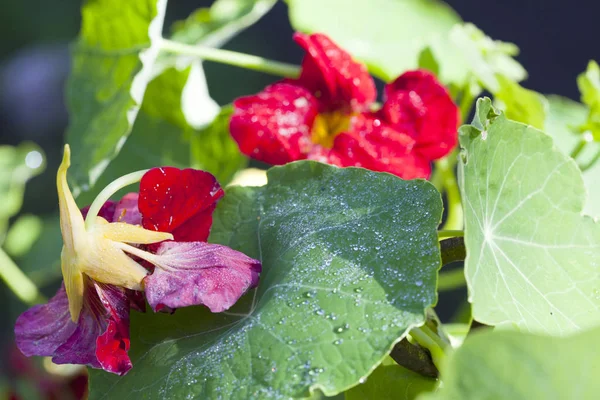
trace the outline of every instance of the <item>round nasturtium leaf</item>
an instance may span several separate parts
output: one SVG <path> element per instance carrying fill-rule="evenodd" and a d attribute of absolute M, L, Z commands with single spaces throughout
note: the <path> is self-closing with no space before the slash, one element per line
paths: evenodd
<path fill-rule="evenodd" d="M 421 397 L 420 400 L 449 399 L 500 399 L 523 400 L 540 399 L 551 400 L 574 399 L 596 399 L 600 390 L 600 381 L 597 376 L 600 369 L 600 345 L 598 347 L 599 327 L 576 335 L 562 338 L 535 335 L 517 332 L 487 331 L 475 334 L 467 339 L 463 345 L 450 356 L 442 371 L 444 385 L 437 393 Z"/>
<path fill-rule="evenodd" d="M 210 241 L 230 246 L 262 261 L 263 269 L 258 289 L 249 293 L 229 312 L 212 314 L 202 306 L 180 309 L 173 315 L 158 314 L 132 315 L 131 352 L 134 367 L 126 376 L 118 377 L 91 369 L 91 399 L 132 397 L 147 399 L 182 398 L 223 399 L 274 398 L 303 398 L 318 390 L 329 397 L 356 385 L 377 367 L 394 345 L 410 328 L 424 323 L 425 309 L 436 302 L 436 282 L 440 261 L 437 227 L 441 219 L 442 205 L 440 195 L 431 184 L 423 180 L 405 181 L 386 173 L 377 173 L 358 168 L 343 169 L 314 162 L 304 161 L 270 169 L 265 187 L 231 187 L 216 210 Z"/>
<path fill-rule="evenodd" d="M 475 124 L 460 128 L 461 160 L 460 165 L 462 197 L 465 211 L 466 276 L 475 320 L 491 325 L 510 325 L 526 331 L 563 335 L 600 323 L 600 227 L 592 218 L 582 215 L 586 194 L 581 174 L 575 163 L 555 148 L 551 138 L 535 128 L 509 120 L 503 115 L 496 114 L 489 99 L 478 100 Z"/>

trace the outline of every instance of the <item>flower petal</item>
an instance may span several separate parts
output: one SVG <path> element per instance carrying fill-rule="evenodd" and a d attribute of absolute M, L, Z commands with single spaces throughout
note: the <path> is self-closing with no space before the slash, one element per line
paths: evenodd
<path fill-rule="evenodd" d="M 177 308 L 202 304 L 206 306 L 213 312 L 219 312 L 229 309 L 248 289 L 257 286 L 261 269 L 260 262 L 225 246 L 200 242 L 189 242 L 185 243 L 171 242 L 163 242 L 157 250 L 157 266 L 153 274 L 148 276 L 144 279 L 146 297 L 151 307 L 157 312 L 164 307 Z"/>
<path fill-rule="evenodd" d="M 413 151 L 415 140 L 409 136 L 385 124 L 377 114 L 363 114 L 353 117 L 351 130 L 336 136 L 333 149 L 327 154 L 323 155 L 328 163 L 344 167 L 353 166 L 361 167 L 380 172 L 389 172 L 404 179 L 427 178 L 430 173 L 430 166 L 428 161 Z M 311 154 L 310 158 L 321 161 L 319 156 Z"/>
<path fill-rule="evenodd" d="M 17 346 L 24 355 L 29 356 L 51 356 L 55 354 L 56 349 L 66 342 L 76 329 L 77 325 L 71 321 L 69 310 L 68 299 L 63 285 L 47 304 L 37 305 L 29 309 L 20 315 L 17 320 L 15 326 L 15 338 Z"/>
<path fill-rule="evenodd" d="M 113 217 L 115 213 L 115 210 L 117 203 L 109 200 L 103 204 L 101 208 L 98 213 L 98 217 L 99 216 L 103 218 L 109 222 L 113 222 Z M 87 206 L 83 208 L 82 207 L 81 212 L 84 219 L 87 216 L 90 206 Z"/>
<path fill-rule="evenodd" d="M 306 158 L 305 153 L 312 144 L 310 140 L 311 129 L 315 118 L 318 112 L 318 103 L 316 98 L 306 89 L 295 84 L 285 83 L 278 83 L 269 86 L 263 91 L 256 95 L 239 98 L 234 101 L 234 112 L 230 121 L 230 133 L 239 146 L 242 153 L 253 158 L 270 164 L 279 165 Z"/>
<path fill-rule="evenodd" d="M 106 371 L 121 375 L 125 374 L 133 366 L 127 352 L 130 348 L 129 327 L 129 319 L 130 301 L 127 291 L 115 286 L 95 283 L 94 285 L 99 299 L 104 307 L 107 324 L 105 331 L 96 339 L 96 356 L 102 368 Z"/>
<path fill-rule="evenodd" d="M 302 71 L 298 81 L 303 86 L 319 97 L 321 106 L 319 111 L 324 112 L 336 110 L 341 110 L 349 112 L 358 112 L 365 111 L 376 100 L 376 90 L 374 82 L 364 65 L 356 61 L 344 50 L 339 47 L 328 37 L 322 34 L 314 34 L 308 35 L 296 33 L 293 39 L 307 52 L 302 62 Z"/>
<path fill-rule="evenodd" d="M 385 120 L 396 129 L 411 135 L 416 139 L 415 151 L 420 153 L 429 160 L 434 160 L 442 157 L 450 152 L 457 144 L 459 117 L 459 110 L 452 100 L 447 90 L 436 78 L 431 72 L 421 70 L 407 72 L 385 87 L 385 100 L 382 110 Z"/>
<path fill-rule="evenodd" d="M 129 345 L 129 301 L 126 292 L 115 286 L 98 284 L 88 280 L 85 293 L 85 305 L 81 310 L 77 324 L 71 321 L 66 293 L 63 285 L 47 304 L 34 306 L 19 316 L 15 326 L 15 335 L 17 346 L 25 356 L 52 356 L 52 361 L 57 364 L 81 364 L 103 369 L 118 374 L 124 374 L 132 367 L 127 352 Z"/>
<path fill-rule="evenodd" d="M 112 219 L 108 222 L 121 222 L 133 225 L 142 225 L 142 216 L 138 208 L 139 193 L 128 193 L 117 203 L 115 205 L 113 214 Z"/>
<path fill-rule="evenodd" d="M 214 176 L 208 172 L 191 169 L 179 169 L 171 167 L 163 167 L 149 170 L 141 179 L 138 206 L 142 216 L 142 224 L 144 228 L 162 232 L 171 232 L 177 241 L 202 241 L 207 239 L 212 219 L 212 213 L 217 201 L 225 194 Z M 203 223 L 198 224 L 198 218 L 202 219 Z"/>

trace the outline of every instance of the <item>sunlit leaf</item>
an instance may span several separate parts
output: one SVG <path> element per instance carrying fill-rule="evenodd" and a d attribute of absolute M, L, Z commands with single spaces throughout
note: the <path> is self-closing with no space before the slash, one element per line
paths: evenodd
<path fill-rule="evenodd" d="M 513 80 L 509 79 L 502 75 L 496 75 L 499 86 L 499 90 L 495 93 L 494 99 L 499 107 L 504 111 L 507 118 L 519 122 L 531 125 L 536 128 L 543 130 L 548 106 L 547 101 L 544 96 L 534 91 L 526 89 Z"/>
<path fill-rule="evenodd" d="M 475 319 L 486 324 L 510 326 L 526 331 L 563 335 L 600 323 L 600 227 L 590 218 L 582 215 L 586 194 L 581 174 L 575 163 L 556 149 L 550 137 L 532 127 L 508 120 L 504 115 L 497 116 L 489 99 L 478 100 L 477 114 L 481 127 L 465 126 L 460 129 L 461 159 L 460 165 L 462 197 L 465 211 L 466 276 Z"/>
<path fill-rule="evenodd" d="M 470 336 L 460 348 L 453 353 L 443 369 L 443 386 L 437 393 L 421 397 L 420 400 L 431 399 L 503 399 L 520 400 L 543 399 L 595 399 L 600 391 L 600 381 L 597 374 L 600 369 L 600 348 L 597 344 L 600 336 L 600 329 L 596 328 L 576 335 L 562 338 L 542 336 L 516 332 L 488 331 Z"/>
<path fill-rule="evenodd" d="M 67 101 L 70 114 L 70 122 L 66 138 L 72 149 L 72 165 L 70 173 L 75 186 L 75 193 L 92 187 L 113 158 L 117 156 L 133 127 L 159 50 L 157 45 L 160 39 L 166 4 L 166 0 L 131 0 L 124 2 L 117 0 L 86 0 L 82 8 L 82 28 L 73 49 L 71 74 L 67 86 Z"/>
<path fill-rule="evenodd" d="M 588 65 L 587 70 L 578 76 L 577 81 L 581 95 L 581 100 L 589 109 L 587 121 L 578 128 L 582 132 L 591 132 L 596 142 L 600 142 L 600 68 L 595 61 L 590 61 Z"/>
<path fill-rule="evenodd" d="M 91 398 L 122 398 L 143 392 L 146 399 L 181 398 L 225 398 L 230 399 L 306 397 L 317 389 L 330 396 L 356 385 L 374 369 L 409 328 L 424 323 L 425 309 L 436 301 L 436 276 L 440 258 L 436 229 L 440 221 L 442 208 L 440 196 L 431 184 L 423 180 L 405 181 L 391 175 L 354 168 L 343 169 L 314 162 L 298 162 L 269 170 L 268 185 L 257 188 L 231 187 L 217 209 L 210 241 L 228 245 L 262 261 L 263 269 L 258 290 L 245 296 L 229 313 L 213 314 L 200 307 L 177 310 L 174 315 L 155 314 L 133 315 L 131 352 L 134 368 L 125 376 L 120 378 L 101 371 L 91 370 Z"/>

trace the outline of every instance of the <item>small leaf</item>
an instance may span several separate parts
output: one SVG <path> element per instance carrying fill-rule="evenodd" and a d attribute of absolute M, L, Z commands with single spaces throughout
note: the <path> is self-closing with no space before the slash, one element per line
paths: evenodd
<path fill-rule="evenodd" d="M 592 60 L 589 62 L 587 70 L 578 76 L 577 81 L 581 95 L 581 100 L 589 109 L 589 114 L 586 122 L 580 126 L 579 130 L 582 132 L 588 131 L 592 133 L 595 141 L 600 142 L 600 68 L 596 62 Z"/>
<path fill-rule="evenodd" d="M 575 128 L 582 125 L 586 121 L 589 111 L 587 107 L 579 103 L 566 98 L 555 96 L 548 96 L 549 104 L 549 109 L 545 125 L 546 131 L 553 139 L 555 144 L 564 155 L 569 156 L 578 143 L 581 139 L 581 135 L 575 133 Z M 600 152 L 600 143 L 591 142 L 587 144 L 581 153 L 577 156 L 577 160 L 580 165 L 584 165 L 594 162 L 591 167 L 582 172 L 588 196 L 583 213 L 600 219 L 600 160 L 593 161 Z"/>
<path fill-rule="evenodd" d="M 419 55 L 424 48 L 435 44 L 448 35 L 453 25 L 460 22 L 460 17 L 445 3 L 435 0 L 354 0 L 349 8 L 347 0 L 287 0 L 291 24 L 295 30 L 306 32 L 319 32 L 327 34 L 339 45 L 354 56 L 367 64 L 372 72 L 387 81 L 392 80 L 405 71 L 417 68 Z M 445 64 L 441 62 L 442 70 Z"/>
<path fill-rule="evenodd" d="M 356 386 L 346 392 L 345 400 L 362 400 L 366 399 L 389 400 L 414 400 L 420 393 L 433 391 L 438 382 L 434 379 L 425 377 L 407 369 L 397 364 L 388 357 L 384 361 L 367 379 L 366 382 Z"/>
<path fill-rule="evenodd" d="M 439 75 L 439 65 L 430 47 L 426 47 L 428 48 L 423 49 L 419 55 L 418 64 L 418 68 L 428 70 L 436 75 Z"/>
<path fill-rule="evenodd" d="M 450 34 L 450 40 L 451 50 L 461 55 L 462 59 L 463 67 L 466 73 L 474 75 L 483 86 L 485 88 L 494 94 L 500 89 L 500 85 L 497 79 L 497 75 L 501 75 L 512 81 L 518 82 L 526 78 L 527 74 L 524 68 L 515 60 L 512 57 L 517 55 L 519 51 L 518 47 L 511 43 L 493 40 L 474 25 L 470 23 L 455 26 Z"/>
<path fill-rule="evenodd" d="M 125 377 L 112 376 L 101 371 L 91 371 L 91 398 L 125 398 L 142 390 L 146 399 L 179 398 L 225 398 L 230 399 L 307 397 L 318 390 L 330 397 L 357 384 L 381 362 L 395 344 L 412 327 L 424 323 L 425 309 L 436 301 L 436 275 L 441 263 L 436 229 L 441 219 L 442 206 L 440 196 L 431 184 L 423 180 L 405 181 L 389 174 L 372 172 L 359 168 L 341 168 L 305 161 L 270 169 L 266 186 L 255 188 L 230 187 L 215 214 L 210 241 L 232 247 L 262 261 L 263 269 L 257 291 L 246 296 L 228 312 L 213 314 L 200 307 L 180 309 L 173 315 L 156 314 L 132 315 L 131 355 L 134 367 Z"/>
<path fill-rule="evenodd" d="M 597 344 L 600 336 L 600 327 L 576 335 L 563 338 L 530 335 L 525 333 L 494 331 L 488 330 L 470 336 L 460 348 L 451 354 L 443 369 L 444 386 L 436 393 L 421 397 L 420 400 L 447 399 L 504 399 L 519 400 L 542 399 L 595 399 L 600 391 L 600 381 L 597 374 L 600 369 L 600 348 Z"/>
<path fill-rule="evenodd" d="M 0 245 L 2 245 L 8 226 L 8 220 L 19 212 L 21 208 L 26 182 L 33 177 L 41 173 L 45 167 L 45 158 L 40 148 L 32 143 L 23 143 L 17 147 L 5 145 L 0 146 Z"/>
<path fill-rule="evenodd" d="M 160 39 L 166 4 L 166 0 L 131 0 L 124 2 L 117 0 L 87 0 L 82 7 L 82 26 L 80 34 L 73 48 L 72 70 L 67 87 L 67 101 L 70 114 L 70 124 L 65 138 L 72 148 L 72 166 L 70 170 L 74 185 L 74 193 L 85 190 L 94 185 L 111 160 L 117 156 L 133 127 L 159 50 L 157 44 Z"/>
<path fill-rule="evenodd" d="M 494 100 L 499 103 L 500 108 L 504 111 L 507 118 L 519 122 L 527 124 L 539 129 L 543 129 L 548 106 L 547 102 L 543 95 L 531 90 L 525 88 L 502 75 L 497 75 L 496 77 L 499 85 L 499 89 L 495 94 Z"/>
<path fill-rule="evenodd" d="M 175 22 L 172 28 L 172 40 L 189 44 L 202 44 L 206 46 L 220 47 L 241 31 L 252 25 L 271 9 L 277 0 L 217 0 L 208 8 L 200 8 L 191 14 L 187 19 Z"/>
<path fill-rule="evenodd" d="M 465 212 L 466 276 L 475 319 L 488 325 L 508 325 L 527 331 L 561 335 L 575 332 L 600 322 L 600 227 L 590 218 L 582 215 L 585 198 L 585 189 L 581 174 L 574 162 L 554 148 L 551 138 L 536 129 L 507 119 L 503 114 L 488 122 L 484 131 L 468 124 L 460 129 L 461 159 L 460 167 L 462 196 Z M 481 109 L 490 109 L 490 99 L 478 100 L 478 115 Z"/>

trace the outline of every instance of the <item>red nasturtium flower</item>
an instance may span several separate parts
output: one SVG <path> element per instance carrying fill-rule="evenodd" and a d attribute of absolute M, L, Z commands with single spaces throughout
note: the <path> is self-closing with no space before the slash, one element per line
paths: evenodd
<path fill-rule="evenodd" d="M 84 364 L 118 374 L 125 374 L 132 366 L 129 356 L 129 308 L 144 311 L 145 305 L 141 290 L 155 312 L 163 308 L 168 310 L 193 305 L 206 305 L 213 313 L 229 309 L 248 289 L 257 285 L 261 268 L 260 262 L 225 246 L 206 243 L 212 221 L 212 211 L 224 193 L 213 175 L 203 171 L 167 167 L 151 169 L 141 177 L 139 194 L 130 193 L 117 203 L 106 202 L 92 221 L 83 220 L 88 209 L 79 211 L 67 184 L 66 176 L 70 161 L 70 149 L 65 145 L 65 154 L 57 176 L 63 246 L 61 261 L 64 284 L 47 304 L 34 306 L 19 317 L 15 325 L 16 344 L 25 355 L 51 356 L 55 363 Z"/>
<path fill-rule="evenodd" d="M 298 79 L 286 79 L 267 87 L 260 94 L 239 98 L 234 103 L 234 112 L 230 124 L 230 131 L 243 153 L 258 160 L 277 165 L 304 159 L 316 160 L 343 167 L 358 166 L 377 171 L 389 172 L 406 179 L 427 178 L 430 174 L 430 162 L 446 155 L 456 146 L 459 112 L 448 92 L 431 73 L 421 70 L 407 72 L 385 86 L 385 101 L 379 110 L 373 111 L 376 94 L 375 84 L 364 65 L 353 60 L 350 55 L 323 34 L 307 35 L 296 33 L 294 39 L 306 52 Z"/>

